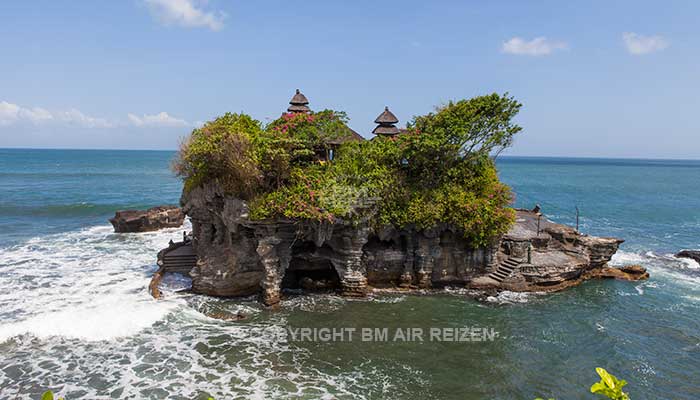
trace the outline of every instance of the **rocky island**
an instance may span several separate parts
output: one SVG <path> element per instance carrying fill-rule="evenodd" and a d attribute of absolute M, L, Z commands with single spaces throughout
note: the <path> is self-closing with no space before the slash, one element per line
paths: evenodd
<path fill-rule="evenodd" d="M 182 226 L 185 216 L 181 209 L 177 206 L 165 205 L 151 208 L 147 210 L 125 210 L 117 211 L 114 217 L 108 220 L 113 226 L 115 233 L 125 233 L 154 231 L 165 228 L 172 228 Z"/>
<path fill-rule="evenodd" d="M 181 148 L 174 168 L 186 180 L 180 204 L 193 223 L 191 239 L 173 244 L 159 254 L 160 270 L 190 271 L 193 292 L 218 296 L 247 296 L 258 293 L 267 306 L 279 303 L 283 289 L 332 290 L 348 296 L 364 296 L 376 288 L 400 290 L 427 289 L 455 286 L 484 290 L 541 291 L 561 290 L 591 278 L 645 279 L 647 271 L 633 267 L 623 270 L 608 268 L 607 263 L 623 240 L 585 235 L 568 226 L 551 222 L 537 210 L 512 210 L 512 192 L 498 180 L 492 157 L 510 144 L 521 128 L 511 122 L 521 105 L 506 95 L 490 95 L 450 103 L 429 114 L 414 118 L 404 130 L 396 127 L 398 120 L 387 107 L 376 119 L 375 137 L 368 142 L 346 125 L 345 113 L 330 110 L 311 112 L 305 96 L 297 90 L 286 113 L 266 126 L 244 114 L 227 114 L 195 130 Z"/>

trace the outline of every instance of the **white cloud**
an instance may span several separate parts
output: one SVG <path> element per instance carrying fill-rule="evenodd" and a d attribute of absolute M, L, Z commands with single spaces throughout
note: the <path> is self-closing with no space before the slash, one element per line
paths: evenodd
<path fill-rule="evenodd" d="M 538 37 L 528 41 L 519 37 L 514 37 L 502 43 L 502 52 L 509 54 L 520 55 L 537 56 L 548 55 L 552 53 L 553 51 L 567 49 L 568 47 L 565 42 L 548 40 L 546 37 Z"/>
<path fill-rule="evenodd" d="M 16 123 L 28 122 L 34 124 L 40 124 L 59 121 L 64 123 L 77 125 L 85 127 L 110 127 L 114 125 L 105 119 L 92 117 L 84 114 L 76 109 L 71 109 L 67 111 L 51 112 L 45 109 L 39 107 L 27 108 L 9 102 L 3 101 L 0 104 L 0 125 L 8 125 Z"/>
<path fill-rule="evenodd" d="M 30 109 L 21 107 L 15 104 L 4 101 L 0 102 L 0 125 L 8 125 L 20 121 L 28 121 L 34 123 L 39 123 L 54 119 L 54 117 L 50 112 L 44 109 L 36 107 Z"/>
<path fill-rule="evenodd" d="M 139 116 L 129 113 L 128 116 L 129 121 L 135 126 L 140 127 L 145 126 L 168 127 L 185 127 L 191 125 L 184 120 L 174 117 L 165 112 L 161 112 L 153 115 L 144 114 L 143 116 Z"/>
<path fill-rule="evenodd" d="M 98 118 L 89 116 L 76 109 L 71 109 L 69 110 L 55 113 L 56 119 L 63 122 L 90 128 L 109 128 L 114 126 L 114 124 L 102 118 Z"/>
<path fill-rule="evenodd" d="M 49 121 L 54 119 L 54 115 L 50 112 L 42 108 L 36 107 L 31 109 L 20 109 L 19 114 L 20 118 L 26 119 L 30 121 L 35 123 L 39 123 Z"/>
<path fill-rule="evenodd" d="M 663 50 L 669 46 L 669 42 L 661 36 L 656 35 L 654 36 L 646 36 L 631 32 L 626 32 L 621 34 L 626 48 L 629 53 L 635 55 L 642 55 Z"/>
<path fill-rule="evenodd" d="M 148 6 L 153 16 L 165 25 L 177 25 L 185 27 L 206 27 L 212 30 L 217 31 L 223 28 L 224 24 L 225 13 L 219 11 L 216 13 L 204 10 L 197 6 L 197 3 L 203 3 L 206 1 L 188 0 L 144 0 Z"/>
<path fill-rule="evenodd" d="M 0 125 L 8 125 L 18 120 L 19 116 L 20 107 L 15 104 L 10 103 L 3 101 L 0 104 Z"/>
<path fill-rule="evenodd" d="M 77 109 L 73 108 L 66 111 L 50 111 L 39 107 L 27 108 L 5 101 L 0 101 L 0 126 L 6 126 L 14 124 L 29 123 L 35 125 L 57 124 L 90 128 L 113 128 L 123 126 L 146 127 L 187 127 L 192 125 L 188 122 L 170 115 L 166 112 L 162 112 L 152 115 L 145 114 L 141 116 L 129 113 L 126 120 L 111 121 L 104 118 L 89 116 Z"/>

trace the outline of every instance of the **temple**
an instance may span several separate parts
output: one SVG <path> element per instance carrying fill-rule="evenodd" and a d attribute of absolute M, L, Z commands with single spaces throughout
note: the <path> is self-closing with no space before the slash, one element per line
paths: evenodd
<path fill-rule="evenodd" d="M 376 135 L 389 136 L 393 136 L 399 134 L 400 130 L 394 125 L 399 122 L 398 118 L 390 111 L 388 107 L 385 107 L 384 111 L 376 118 L 374 122 L 379 125 L 371 132 Z"/>
<path fill-rule="evenodd" d="M 296 92 L 292 98 L 289 103 L 290 105 L 287 110 L 288 112 L 293 113 L 309 113 L 310 109 L 308 106 L 309 102 L 305 95 L 301 93 L 299 89 L 296 89 Z"/>
<path fill-rule="evenodd" d="M 160 279 L 165 272 L 187 273 L 192 279 L 192 292 L 217 296 L 247 296 L 259 293 L 264 304 L 274 306 L 280 302 L 284 290 L 334 291 L 347 296 L 364 296 L 374 290 L 426 290 L 452 286 L 478 290 L 545 291 L 560 290 L 594 277 L 616 277 L 625 272 L 614 271 L 606 265 L 623 240 L 613 238 L 599 238 L 581 234 L 575 229 L 543 219 L 538 211 L 517 210 L 514 224 L 508 232 L 478 246 L 463 235 L 460 227 L 443 221 L 423 229 L 414 223 L 403 226 L 376 223 L 377 204 L 382 198 L 365 196 L 351 205 L 350 217 L 337 216 L 331 220 L 295 219 L 284 216 L 264 219 L 251 218 L 250 203 L 225 189 L 217 179 L 211 179 L 183 191 L 180 201 L 183 212 L 191 219 L 192 231 L 182 242 L 172 243 L 158 254 L 159 269 L 150 286 L 156 298 Z M 336 150 L 344 143 L 365 139 L 346 125 L 347 130 L 314 148 L 319 164 L 331 161 Z M 374 121 L 379 125 L 371 132 L 378 137 L 392 138 L 403 132 L 396 126 L 398 119 L 387 107 Z M 298 89 L 290 101 L 288 113 L 313 115 L 308 99 Z"/>
<path fill-rule="evenodd" d="M 353 141 L 364 141 L 365 139 L 359 134 L 351 128 L 346 126 L 347 128 L 347 134 L 327 141 L 323 147 L 316 149 L 316 159 L 321 162 L 330 161 L 333 159 L 338 149 L 342 144 Z M 290 113 L 311 113 L 311 109 L 308 105 L 309 101 L 306 96 L 297 89 L 289 103 L 290 105 L 287 110 Z"/>

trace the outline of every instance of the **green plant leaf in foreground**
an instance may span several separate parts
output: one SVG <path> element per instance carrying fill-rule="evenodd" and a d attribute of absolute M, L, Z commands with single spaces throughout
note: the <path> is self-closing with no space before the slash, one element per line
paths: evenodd
<path fill-rule="evenodd" d="M 48 391 L 44 392 L 41 398 L 41 400 L 54 400 L 54 396 L 52 391 L 50 390 L 46 390 Z M 55 400 L 64 400 L 63 398 L 59 398 Z"/>
<path fill-rule="evenodd" d="M 601 378 L 601 381 L 593 384 L 590 389 L 591 393 L 602 395 L 614 400 L 630 400 L 629 395 L 621 390 L 628 383 L 624 380 L 619 380 L 613 375 L 609 373 L 603 368 L 596 368 L 596 371 Z"/>

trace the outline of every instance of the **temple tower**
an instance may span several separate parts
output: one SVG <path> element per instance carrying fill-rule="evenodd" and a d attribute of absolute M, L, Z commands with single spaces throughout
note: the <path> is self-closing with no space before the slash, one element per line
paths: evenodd
<path fill-rule="evenodd" d="M 299 89 L 297 89 L 295 94 L 290 101 L 290 105 L 287 111 L 291 113 L 306 113 L 310 112 L 310 108 L 308 106 L 309 102 L 307 98 L 301 93 Z"/>
<path fill-rule="evenodd" d="M 389 136 L 393 136 L 399 134 L 400 130 L 394 125 L 399 122 L 396 116 L 390 111 L 388 107 L 385 107 L 385 110 L 373 121 L 379 125 L 371 132 L 376 135 Z"/>

